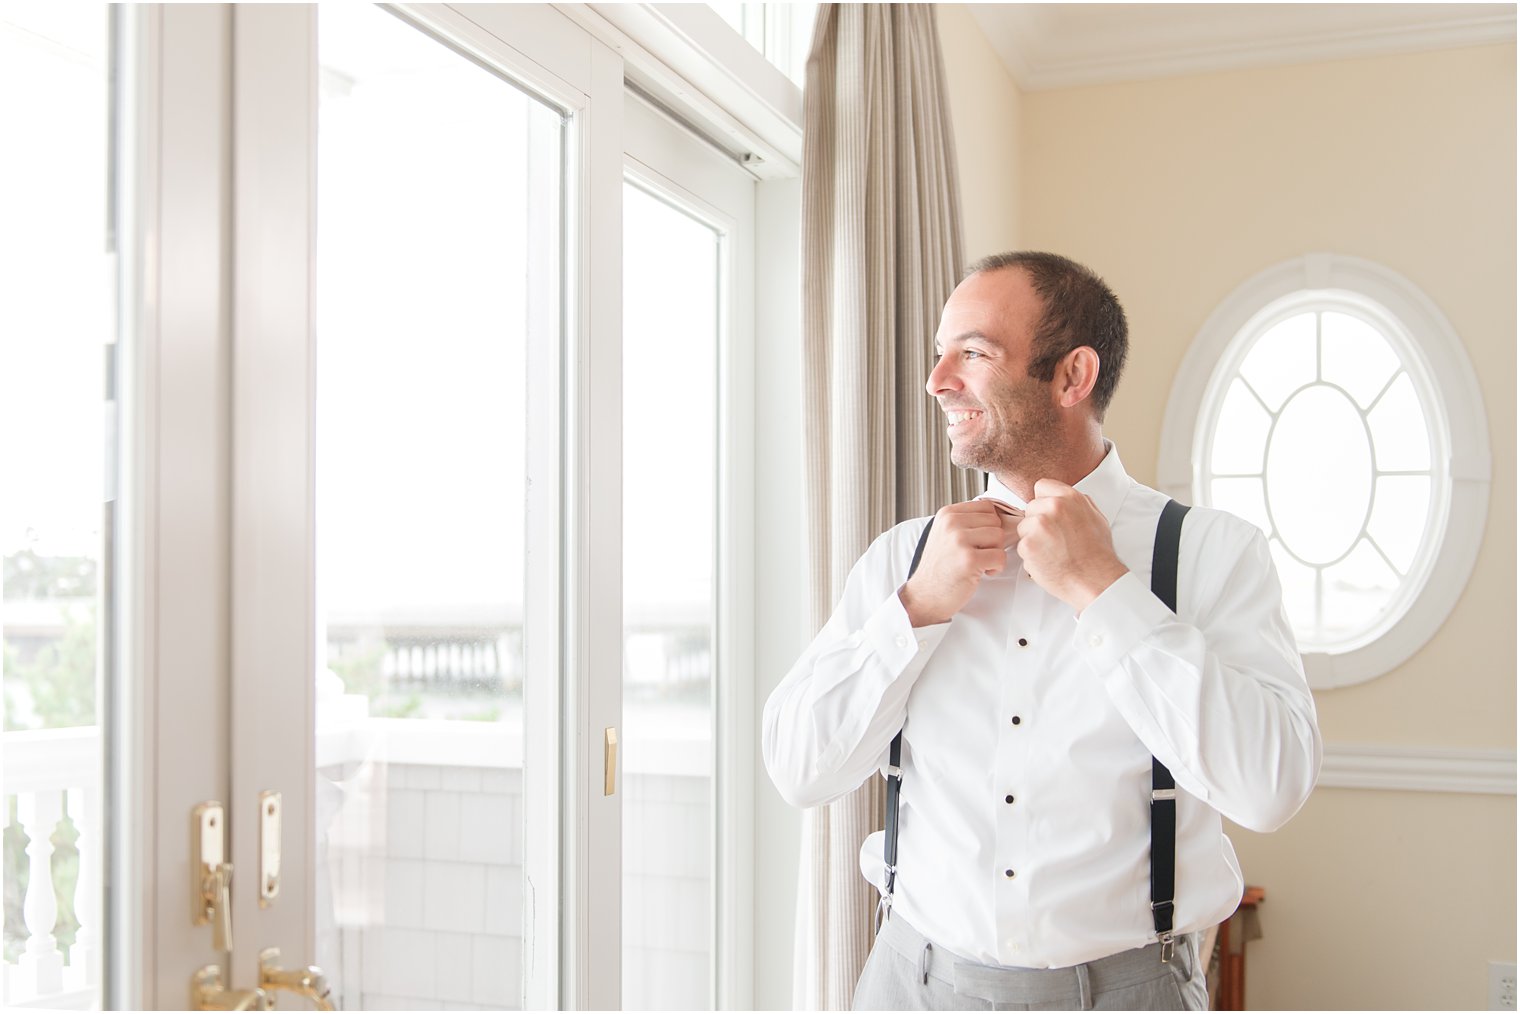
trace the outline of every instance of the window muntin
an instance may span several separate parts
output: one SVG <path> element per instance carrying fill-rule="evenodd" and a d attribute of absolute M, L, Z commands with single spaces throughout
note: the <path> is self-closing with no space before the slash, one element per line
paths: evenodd
<path fill-rule="evenodd" d="M 805 85 L 806 67 L 818 7 L 818 3 L 763 3 L 730 1 L 707 4 L 749 43 L 800 88 Z"/>
<path fill-rule="evenodd" d="M 1179 365 L 1165 409 L 1157 474 L 1158 487 L 1173 497 L 1235 510 L 1227 501 L 1231 492 L 1249 506 L 1252 482 L 1215 480 L 1212 501 L 1203 487 L 1222 398 L 1253 337 L 1280 321 L 1328 300 L 1333 309 L 1374 323 L 1390 345 L 1384 354 L 1397 356 L 1407 368 L 1415 397 L 1427 413 L 1433 469 L 1429 499 L 1428 534 L 1412 551 L 1411 576 L 1379 634 L 1359 646 L 1335 652 L 1309 649 L 1302 658 L 1310 686 L 1320 689 L 1365 682 L 1400 666 L 1435 636 L 1462 597 L 1483 544 L 1493 475 L 1484 394 L 1460 336 L 1435 302 L 1409 279 L 1373 261 L 1341 254 L 1311 253 L 1276 264 L 1245 280 L 1208 315 Z M 1326 351 L 1327 358 L 1353 353 L 1370 364 L 1359 384 L 1376 383 L 1367 349 L 1383 344 L 1344 342 Z M 1424 490 L 1420 477 L 1387 476 L 1379 481 L 1416 500 Z M 1391 515 L 1376 506 L 1369 526 L 1384 533 L 1379 543 L 1388 547 Z"/>
<path fill-rule="evenodd" d="M 1195 496 L 1200 502 L 1232 511 L 1266 532 L 1283 587 L 1287 611 L 1302 651 L 1346 653 L 1377 639 L 1406 612 L 1428 576 L 1445 504 L 1436 501 L 1445 487 L 1434 448 L 1440 409 L 1418 353 L 1389 313 L 1361 300 L 1324 292 L 1302 292 L 1277 300 L 1240 331 L 1212 378 L 1198 423 L 1201 438 Z"/>

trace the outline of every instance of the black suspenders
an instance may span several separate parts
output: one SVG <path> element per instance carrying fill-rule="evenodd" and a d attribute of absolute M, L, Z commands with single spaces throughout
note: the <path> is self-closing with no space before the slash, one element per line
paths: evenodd
<path fill-rule="evenodd" d="M 1154 756 L 1152 761 L 1151 826 L 1151 903 L 1155 930 L 1161 946 L 1161 960 L 1169 963 L 1174 949 L 1176 810 L 1175 782 L 1171 772 Z M 1170 499 L 1163 509 L 1158 523 L 1153 552 L 1151 590 L 1175 615 L 1177 608 L 1177 582 L 1182 522 L 1189 508 Z"/>
<path fill-rule="evenodd" d="M 1152 762 L 1150 880 L 1152 913 L 1163 962 L 1169 962 L 1174 950 L 1176 801 L 1175 781 L 1168 769 L 1154 756 Z M 1170 499 L 1163 509 L 1156 532 L 1152 565 L 1151 591 L 1175 614 L 1178 563 L 1182 522 L 1189 508 Z M 884 851 L 885 885 L 877 911 L 876 924 L 878 931 L 883 917 L 890 918 L 896 872 L 902 731 L 891 742 L 888 769 Z M 932 517 L 919 539 L 908 574 L 910 579 L 918 566 L 933 523 Z"/>
<path fill-rule="evenodd" d="M 899 797 L 901 782 L 901 757 L 902 735 L 900 730 L 891 741 L 888 768 L 884 852 L 885 888 L 881 895 L 876 914 L 876 928 L 879 932 L 883 916 L 889 918 L 895 884 L 898 836 Z M 909 568 L 908 577 L 912 578 L 918 567 L 934 521 L 931 517 L 918 542 Z"/>

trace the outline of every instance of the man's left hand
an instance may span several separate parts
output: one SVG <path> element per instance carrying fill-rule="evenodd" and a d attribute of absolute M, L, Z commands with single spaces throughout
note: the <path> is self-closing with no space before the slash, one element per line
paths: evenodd
<path fill-rule="evenodd" d="M 1052 479 L 1039 479 L 1034 486 L 1035 498 L 1028 503 L 1023 520 L 1019 524 L 1017 550 L 1027 572 L 1040 587 L 1073 607 L 1079 613 L 1128 570 L 1115 554 L 1109 522 L 1091 499 L 1070 486 Z"/>

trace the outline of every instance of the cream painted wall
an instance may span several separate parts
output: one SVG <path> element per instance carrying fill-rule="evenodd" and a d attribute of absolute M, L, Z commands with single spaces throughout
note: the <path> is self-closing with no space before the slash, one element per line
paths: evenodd
<path fill-rule="evenodd" d="M 1481 381 L 1490 427 L 1494 479 L 1484 546 L 1467 592 L 1436 637 L 1404 666 L 1371 683 L 1316 695 L 1326 741 L 1514 749 L 1516 705 L 1516 163 L 1515 48 L 1512 44 L 1030 93 L 1019 102 L 1019 243 L 1069 254 L 1102 272 L 1125 302 L 1132 328 L 1131 364 L 1108 417 L 1131 473 L 1153 482 L 1165 399 L 1184 352 L 1211 310 L 1240 283 L 1273 264 L 1316 250 L 1359 256 L 1387 265 L 1418 284 L 1455 324 Z M 1233 832 L 1247 877 L 1269 891 L 1261 916 L 1266 938 L 1251 945 L 1247 1003 L 1253 1007 L 1485 1007 L 1487 960 L 1516 957 L 1516 798 L 1321 789 L 1294 823 L 1272 836 Z"/>
<path fill-rule="evenodd" d="M 953 118 L 963 210 L 965 255 L 968 263 L 984 255 L 1014 249 L 1019 231 L 1019 136 L 1022 97 L 1009 72 L 962 4 L 937 5 L 937 21 Z"/>

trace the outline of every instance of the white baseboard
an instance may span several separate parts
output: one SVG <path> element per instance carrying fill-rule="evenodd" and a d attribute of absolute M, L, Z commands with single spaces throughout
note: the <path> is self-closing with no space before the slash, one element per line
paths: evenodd
<path fill-rule="evenodd" d="M 1318 787 L 1516 795 L 1516 751 L 1510 750 L 1420 747 L 1376 744 L 1326 743 Z"/>

